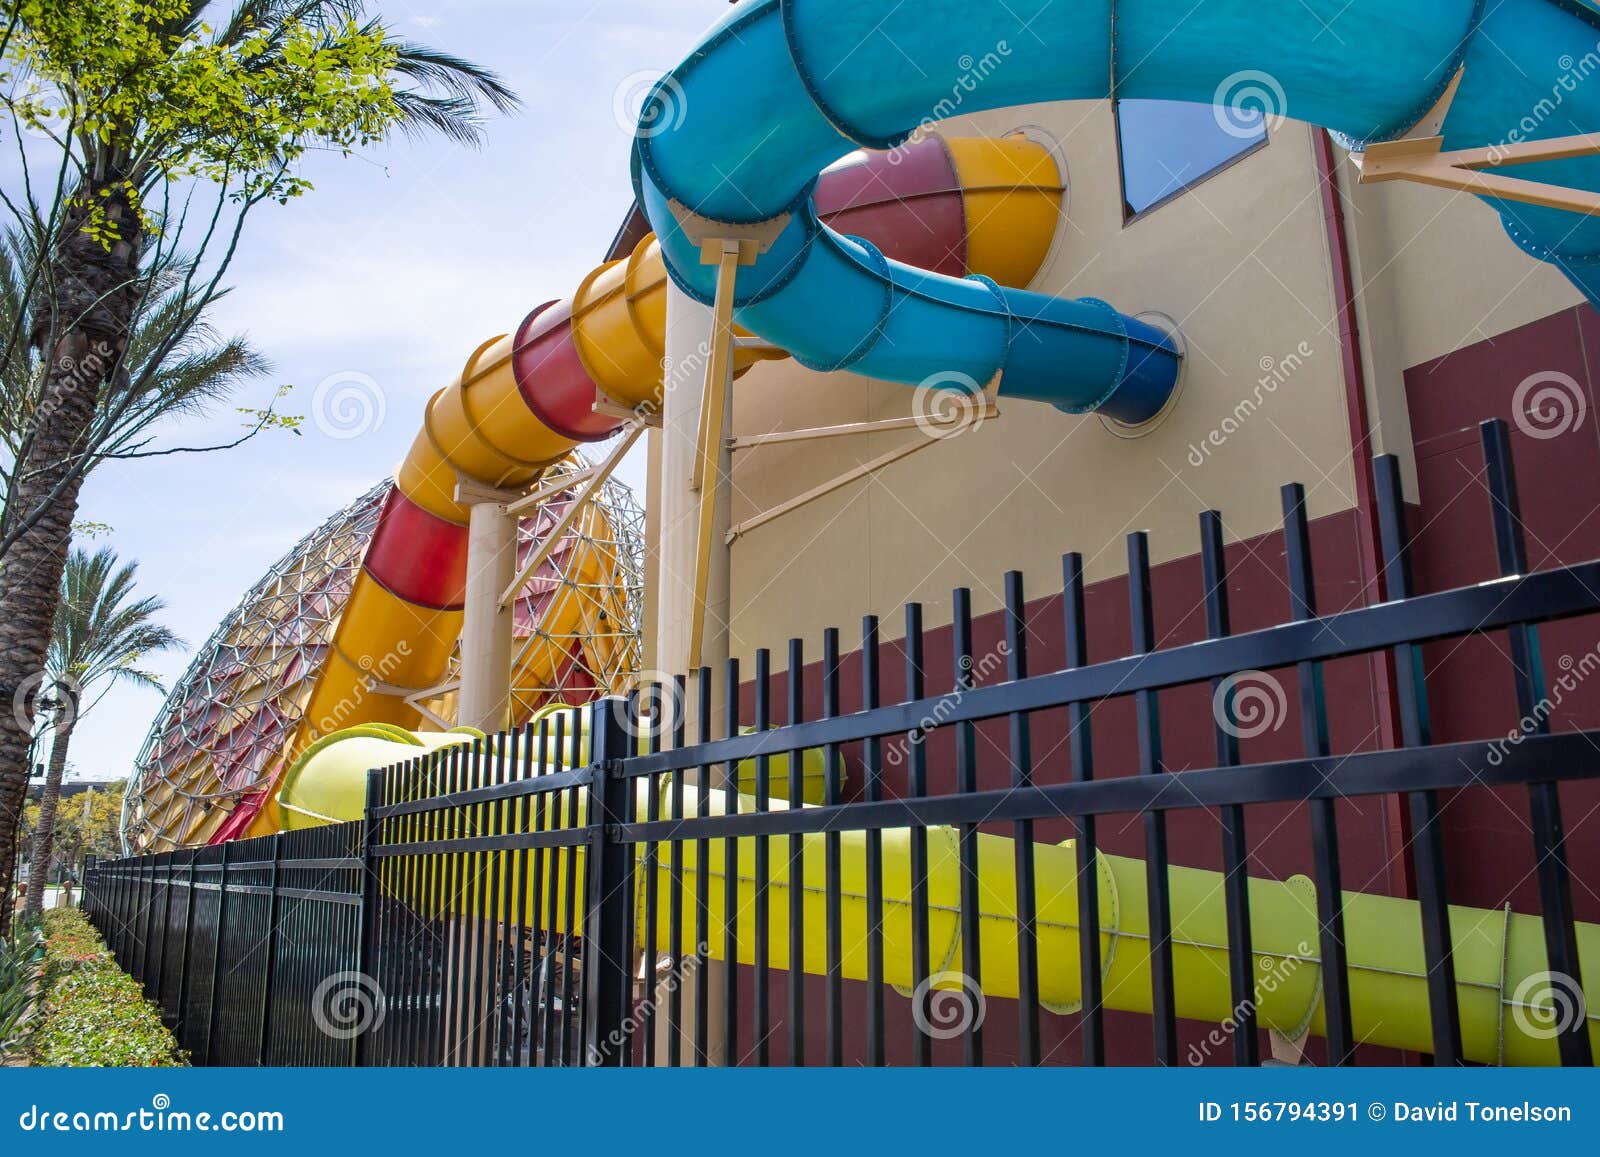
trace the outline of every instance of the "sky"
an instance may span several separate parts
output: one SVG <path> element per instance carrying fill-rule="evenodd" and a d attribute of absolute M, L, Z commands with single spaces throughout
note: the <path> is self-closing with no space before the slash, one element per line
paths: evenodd
<path fill-rule="evenodd" d="M 650 81 L 679 58 L 726 6 L 718 0 L 375 0 L 372 7 L 398 35 L 450 51 L 496 70 L 523 97 L 523 112 L 487 123 L 485 145 L 475 152 L 437 139 L 404 140 L 349 158 L 318 154 L 301 167 L 316 188 L 287 206 L 263 206 L 252 216 L 226 281 L 235 288 L 214 310 L 221 330 L 244 333 L 274 362 L 275 374 L 240 394 L 237 405 L 265 406 L 279 383 L 295 386 L 282 409 L 307 416 L 299 435 L 272 431 L 233 451 L 105 464 L 86 484 L 79 518 L 111 527 L 94 541 L 139 562 L 139 590 L 167 601 L 163 619 L 189 646 L 148 663 L 171 686 L 223 616 L 271 565 L 320 522 L 394 469 L 417 431 L 426 398 L 451 380 L 482 340 L 512 329 L 535 304 L 568 295 L 603 254 L 631 203 L 628 164 L 633 115 Z M 117 687 L 88 713 L 74 736 L 69 774 L 76 779 L 126 776 L 163 697 L 153 691 Z M 243 432 L 239 414 L 229 409 L 162 434 L 163 443 L 200 445 L 233 439 Z M 321 383 L 324 402 L 348 384 L 362 403 L 357 436 L 313 406 Z M 618 477 L 643 492 L 643 456 L 637 452 Z"/>

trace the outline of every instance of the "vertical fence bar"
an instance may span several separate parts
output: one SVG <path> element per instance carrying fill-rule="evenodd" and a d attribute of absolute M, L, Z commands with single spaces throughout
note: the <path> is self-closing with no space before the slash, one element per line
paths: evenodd
<path fill-rule="evenodd" d="M 883 896 L 882 829 L 872 828 L 865 833 L 867 994 L 867 1065 L 880 1066 L 885 1064 Z M 862 707 L 864 711 L 877 710 L 880 700 L 880 652 L 879 623 L 876 616 L 868 615 L 862 620 Z M 879 802 L 883 798 L 881 738 L 874 736 L 863 741 L 864 797 L 869 802 Z"/>
<path fill-rule="evenodd" d="M 738 1041 L 739 988 L 738 941 L 739 905 L 739 840 L 731 836 L 724 842 L 723 947 L 723 1064 L 730 1067 L 739 1064 Z M 725 685 L 725 736 L 731 739 L 740 733 L 740 664 L 736 656 L 727 659 Z M 737 816 L 740 809 L 740 790 L 737 762 L 729 760 L 724 769 L 725 813 Z"/>
<path fill-rule="evenodd" d="M 276 963 L 278 933 L 280 877 L 281 873 L 283 833 L 272 835 L 272 861 L 267 926 L 264 943 L 265 963 L 258 1020 L 259 1032 L 256 1053 L 257 1066 L 266 1066 L 270 1047 L 272 1016 L 272 994 Z"/>
<path fill-rule="evenodd" d="M 542 1068 L 557 1065 L 555 1008 L 557 986 L 554 972 L 556 932 L 559 922 L 559 849 L 550 847 L 540 851 L 535 866 L 535 894 L 539 895 L 539 884 L 544 887 L 542 907 L 536 903 L 536 911 L 542 911 L 544 923 L 542 933 L 536 928 L 534 943 L 540 954 L 536 998 L 541 1019 L 538 1028 L 539 1050 Z M 560 793 L 540 793 L 536 803 L 536 829 L 547 832 L 560 828 Z M 540 723 L 539 748 L 539 775 L 551 774 L 551 721 L 548 717 Z M 554 722 L 555 752 L 560 753 L 561 727 L 559 716 Z"/>
<path fill-rule="evenodd" d="M 710 941 L 709 864 L 710 839 L 700 836 L 695 843 L 696 864 L 695 877 L 695 938 L 693 960 L 695 972 L 694 989 L 694 1067 L 704 1067 L 708 1064 L 710 1025 L 710 1000 L 705 963 Z M 712 670 L 703 665 L 697 672 L 697 736 L 700 743 L 709 743 L 712 738 Z M 707 764 L 696 768 L 696 819 L 704 819 L 710 815 L 710 786 L 711 766 Z"/>
<path fill-rule="evenodd" d="M 642 961 L 642 978 L 647 994 L 642 1004 L 639 1029 L 642 1046 L 642 1063 L 647 1068 L 657 1064 L 656 1027 L 656 976 L 659 957 L 659 868 L 660 846 L 658 841 L 650 841 L 644 845 L 642 860 L 645 894 L 645 925 Z M 660 683 L 653 683 L 647 691 L 651 696 L 651 722 L 648 747 L 651 754 L 659 753 L 662 746 L 666 707 L 665 693 Z M 647 796 L 646 821 L 654 824 L 660 817 L 660 783 L 656 777 L 646 779 Z"/>
<path fill-rule="evenodd" d="M 494 1020 L 494 1064 L 498 1067 L 509 1067 L 516 1044 L 513 1033 L 515 1005 L 520 995 L 513 982 L 514 956 L 520 954 L 520 938 L 515 929 L 520 916 L 514 907 L 516 896 L 516 855 L 509 849 L 496 854 L 500 885 L 498 892 L 498 918 L 495 922 L 494 987 L 491 1007 Z M 500 761 L 497 773 L 497 782 L 506 783 L 518 780 L 521 731 L 520 727 L 500 736 Z M 493 805 L 495 834 L 502 840 L 517 831 L 513 819 L 516 800 L 500 800 Z"/>
<path fill-rule="evenodd" d="M 223 842 L 220 852 L 218 884 L 219 894 L 213 938 L 212 970 L 207 1021 L 207 1033 L 203 1055 L 207 1066 L 212 1065 L 216 1038 L 218 995 L 222 977 L 223 935 L 228 907 L 228 870 L 231 842 Z"/>
<path fill-rule="evenodd" d="M 982 991 L 981 932 L 981 900 L 977 825 L 973 823 L 958 824 L 959 902 L 961 913 L 961 971 L 978 992 Z M 952 634 L 953 694 L 957 702 L 973 684 L 974 663 L 970 589 L 958 588 L 952 592 L 953 628 Z M 958 794 L 971 794 L 977 791 L 976 730 L 972 722 L 960 721 L 955 726 L 956 762 L 956 790 Z M 963 1036 L 963 1063 L 970 1068 L 983 1064 L 982 1018 L 971 1016 Z M 931 1000 L 931 991 L 925 995 Z"/>
<path fill-rule="evenodd" d="M 1572 991 L 1583 992 L 1569 868 L 1558 784 L 1550 781 L 1528 784 L 1529 807 L 1549 972 L 1570 979 Z M 1480 426 L 1499 572 L 1504 576 L 1525 574 L 1529 568 L 1507 423 L 1497 418 Z M 1549 711 L 1540 707 L 1547 700 L 1537 627 L 1521 624 L 1508 630 L 1517 702 L 1522 726 L 1531 724 L 1535 735 L 1549 733 Z M 1586 1016 L 1576 1016 L 1559 1025 L 1558 1042 L 1563 1066 L 1589 1067 L 1593 1061 Z"/>
<path fill-rule="evenodd" d="M 361 841 L 361 887 L 357 924 L 357 964 L 358 982 L 364 985 L 375 967 L 379 952 L 378 931 L 378 867 L 377 850 L 384 822 L 375 817 L 387 778 L 382 770 L 371 770 L 366 775 L 364 816 Z M 354 1066 L 362 1066 L 370 1062 L 370 1024 L 364 1023 L 351 1040 L 350 1064 Z"/>
<path fill-rule="evenodd" d="M 1096 817 L 1083 814 L 1075 823 L 1076 882 L 1079 914 L 1080 1031 L 1084 1065 L 1096 1067 L 1105 1065 L 1104 1023 Z M 1067 669 L 1083 668 L 1088 662 L 1082 554 L 1071 551 L 1063 556 L 1063 606 L 1065 662 Z M 1074 782 L 1085 783 L 1094 780 L 1094 769 L 1090 703 L 1074 702 L 1067 704 L 1068 744 Z"/>
<path fill-rule="evenodd" d="M 682 1042 L 682 983 L 684 959 L 684 847 L 682 839 L 672 838 L 669 848 L 669 889 L 668 906 L 670 967 L 667 1000 L 667 1067 L 680 1067 Z M 674 687 L 673 749 L 678 750 L 686 746 L 687 676 L 675 676 Z M 670 819 L 681 823 L 684 818 L 684 771 L 678 770 L 670 774 Z"/>
<path fill-rule="evenodd" d="M 429 933 L 429 1030 L 425 1054 L 430 1065 L 446 1064 L 449 1049 L 446 1022 L 448 1003 L 449 922 L 445 907 L 447 855 L 441 851 L 428 855 L 427 890 Z M 450 753 L 437 751 L 428 756 L 427 793 L 437 796 L 447 781 Z M 432 807 L 423 813 L 423 838 L 430 842 L 442 840 L 446 815 L 443 807 Z"/>
<path fill-rule="evenodd" d="M 190 981 L 191 975 L 189 966 L 194 930 L 193 914 L 196 891 L 196 863 L 200 854 L 199 848 L 190 852 L 188 864 L 181 971 L 180 976 L 177 1019 L 173 1030 L 175 1038 L 183 1042 L 189 1026 Z"/>
<path fill-rule="evenodd" d="M 754 918 L 753 1025 L 756 1066 L 763 1067 L 770 1065 L 771 1008 L 770 1003 L 770 901 L 768 887 L 770 872 L 770 840 L 759 837 L 755 842 L 754 857 L 755 885 L 753 901 Z M 770 680 L 770 650 L 761 647 L 755 655 L 754 726 L 759 733 L 769 730 L 771 726 Z M 756 761 L 756 812 L 769 812 L 771 758 L 764 742 Z"/>
<path fill-rule="evenodd" d="M 623 1064 L 623 1026 L 630 1007 L 631 978 L 629 940 L 632 911 L 631 877 L 633 848 L 616 837 L 614 828 L 628 820 L 632 782 L 624 775 L 625 761 L 634 748 L 628 701 L 617 698 L 604 698 L 590 706 L 591 772 L 587 810 L 587 904 L 584 971 L 587 1036 L 584 1045 L 588 1063 L 608 1068 Z M 697 869 L 704 874 L 703 860 Z"/>
<path fill-rule="evenodd" d="M 1015 861 L 1016 919 L 1018 963 L 1019 1063 L 1029 1066 L 1039 1065 L 1041 1057 L 1034 837 L 1034 820 L 1026 819 L 1015 822 L 1013 832 Z M 1019 571 L 1009 571 L 1004 578 L 1007 681 L 1015 682 L 1027 678 L 1027 629 L 1023 574 Z M 1023 790 L 1033 785 L 1031 722 L 1027 713 L 1013 712 L 1008 719 L 1012 786 Z"/>
<path fill-rule="evenodd" d="M 787 1019 L 788 1061 L 793 1068 L 805 1065 L 805 981 L 803 951 L 805 940 L 805 922 L 803 878 L 804 835 L 793 834 L 788 837 L 787 893 L 788 897 L 788 1004 Z M 788 645 L 787 698 L 787 724 L 791 726 L 804 721 L 804 678 L 803 641 L 792 637 Z M 788 750 L 786 754 L 788 801 L 790 808 L 798 810 L 803 804 L 802 750 Z"/>
<path fill-rule="evenodd" d="M 1307 801 L 1316 883 L 1327 1053 L 1330 1065 L 1351 1064 L 1355 1044 L 1351 1018 L 1336 804 L 1333 799 L 1315 799 Z M 1281 489 L 1287 571 L 1293 621 L 1309 621 L 1317 616 L 1308 516 L 1303 485 L 1291 482 Z M 1331 751 L 1322 669 L 1320 663 L 1302 662 L 1296 667 L 1304 752 L 1309 757 L 1326 757 Z"/>
<path fill-rule="evenodd" d="M 443 1000 L 444 1066 L 460 1065 L 462 1017 L 461 992 L 462 984 L 465 919 L 457 902 L 463 880 L 464 866 L 460 853 L 446 851 L 442 854 L 443 896 L 449 907 L 440 910 L 446 937 L 442 996 Z M 463 781 L 463 752 L 459 745 L 450 748 L 447 756 L 444 782 L 446 795 L 453 795 L 461 789 Z M 460 808 L 442 805 L 438 810 L 442 837 L 448 841 L 455 841 L 461 834 Z"/>
<path fill-rule="evenodd" d="M 162 865 L 165 871 L 162 895 L 160 925 L 161 933 L 156 965 L 154 990 L 156 1003 L 159 1008 L 164 1001 L 168 934 L 171 922 L 172 885 L 175 857 L 175 853 L 168 852 L 163 856 Z"/>
<path fill-rule="evenodd" d="M 1244 808 L 1238 804 L 1220 807 L 1230 982 L 1235 1029 L 1232 1035 L 1234 1061 L 1237 1066 L 1255 1067 L 1260 1063 L 1247 869 L 1248 855 Z M 1223 527 L 1220 513 L 1213 510 L 1200 514 L 1202 570 L 1208 639 L 1221 639 L 1231 633 Z M 1239 746 L 1232 686 L 1225 679 L 1212 680 L 1215 751 L 1218 767 L 1236 766 L 1239 761 Z"/>
<path fill-rule="evenodd" d="M 839 1068 L 843 1063 L 843 1008 L 842 853 L 840 835 L 836 830 L 824 834 L 826 976 L 825 1003 L 826 1065 Z M 823 659 L 823 717 L 832 718 L 839 714 L 839 631 L 831 627 L 824 630 Z M 824 747 L 824 804 L 835 807 L 842 802 L 839 768 L 840 753 L 837 744 Z"/>
<path fill-rule="evenodd" d="M 1408 793 L 1412 848 L 1422 920 L 1435 1064 L 1455 1065 L 1461 1063 L 1461 1039 L 1447 894 L 1446 865 L 1437 791 L 1429 790 Z M 1386 591 L 1390 600 L 1411 598 L 1412 590 L 1398 459 L 1387 453 L 1374 459 Z M 1403 744 L 1408 747 L 1429 745 L 1431 739 L 1421 647 L 1411 643 L 1393 648 Z"/>
<path fill-rule="evenodd" d="M 568 845 L 563 851 L 565 884 L 564 893 L 563 950 L 561 993 L 560 1062 L 562 1066 L 571 1066 L 577 1058 L 573 1051 L 574 1047 L 581 1049 L 583 1043 L 573 1023 L 575 945 L 578 939 L 578 914 L 576 904 L 577 880 L 577 845 Z M 581 742 L 576 716 L 562 711 L 557 724 L 559 764 L 570 767 L 578 762 L 569 752 L 568 746 L 562 742 L 563 724 L 571 722 L 571 750 L 575 751 Z M 575 831 L 579 828 L 578 817 L 579 791 L 569 787 L 561 793 L 567 800 L 566 830 Z"/>
<path fill-rule="evenodd" d="M 910 884 L 913 981 L 913 1000 L 926 1000 L 931 975 L 928 836 L 925 825 L 914 824 L 909 831 Z M 921 701 L 925 694 L 924 642 L 922 607 L 920 603 L 908 603 L 905 608 L 905 702 Z M 914 798 L 926 795 L 926 754 L 923 731 L 915 729 L 906 735 L 907 795 Z M 931 1039 L 924 1016 L 913 1014 L 913 1064 L 924 1067 L 931 1064 Z"/>
<path fill-rule="evenodd" d="M 1150 808 L 1143 817 L 1146 837 L 1153 1036 L 1156 1064 L 1175 1066 L 1178 1057 L 1169 882 L 1167 826 L 1165 812 Z M 1148 654 L 1156 648 L 1147 533 L 1140 531 L 1128 535 L 1128 576 L 1133 653 Z M 1138 729 L 1140 774 L 1163 774 L 1158 698 L 1154 691 L 1139 691 L 1134 694 Z"/>
<path fill-rule="evenodd" d="M 155 881 L 159 856 L 151 855 L 143 862 L 141 874 L 141 904 L 140 911 L 143 929 L 140 942 L 138 977 L 147 996 L 152 992 L 151 977 L 151 952 L 154 942 Z"/>

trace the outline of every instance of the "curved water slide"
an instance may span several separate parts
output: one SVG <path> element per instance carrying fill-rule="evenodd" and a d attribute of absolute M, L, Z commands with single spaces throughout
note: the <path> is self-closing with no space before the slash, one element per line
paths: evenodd
<path fill-rule="evenodd" d="M 842 236 L 819 220 L 811 194 L 818 170 L 857 147 L 888 148 L 907 138 L 932 110 L 948 106 L 960 63 L 989 53 L 1000 62 L 961 93 L 963 113 L 1035 102 L 1121 97 L 1211 102 L 1241 73 L 1283 93 L 1276 112 L 1332 129 L 1354 148 L 1409 135 L 1458 81 L 1440 132 L 1447 150 L 1566 135 L 1573 124 L 1600 129 L 1600 86 L 1561 84 L 1600 42 L 1600 12 L 1577 0 L 1359 0 L 1263 5 L 1245 0 L 1023 0 L 996 5 L 989 0 L 758 0 L 733 8 L 648 97 L 633 155 L 636 188 L 672 276 L 700 301 L 713 301 L 717 268 L 701 263 L 707 239 L 760 237 L 768 248 L 737 272 L 734 301 L 739 322 L 808 363 L 905 383 L 959 373 L 981 384 L 1003 370 L 1000 393 L 1136 421 L 1154 414 L 1174 385 L 1177 358 L 1167 338 L 1097 300 L 1068 301 L 901 264 L 871 244 Z M 1555 263 L 1592 301 L 1600 301 L 1600 219 L 1528 204 L 1491 201 L 1514 241 L 1534 257 Z M 1586 190 L 1600 189 L 1600 157 L 1586 156 L 1519 166 L 1519 177 Z M 1560 113 L 1528 127 L 1555 92 L 1563 97 Z"/>
<path fill-rule="evenodd" d="M 440 685 L 462 628 L 469 513 L 455 495 L 458 479 L 496 488 L 529 488 L 580 443 L 606 440 L 625 424 L 619 413 L 648 413 L 660 406 L 668 277 L 653 235 L 644 237 L 627 258 L 600 265 L 585 277 L 571 298 L 538 305 L 513 332 L 490 339 L 471 355 L 457 380 L 430 399 L 421 430 L 400 467 L 301 721 L 280 783 L 321 738 L 365 723 L 418 727 L 423 716 L 411 699 Z M 839 228 L 861 233 L 880 251 L 946 275 L 972 275 L 1011 285 L 1027 285 L 1045 261 L 1060 223 L 1063 178 L 1048 147 L 1021 134 L 999 139 L 929 136 L 894 153 L 861 154 L 835 166 L 816 183 L 817 211 Z M 568 583 L 539 606 L 541 640 L 562 637 L 585 606 Z M 567 654 L 538 640 L 524 651 L 518 686 L 552 680 Z M 286 822 L 276 806 L 235 815 L 216 838 L 271 833 Z M 610 560 L 592 550 L 566 570 L 603 592 Z M 787 356 L 783 349 L 739 349 L 736 374 L 762 359 Z M 603 641 L 611 636 L 593 624 L 581 624 L 583 638 Z"/>

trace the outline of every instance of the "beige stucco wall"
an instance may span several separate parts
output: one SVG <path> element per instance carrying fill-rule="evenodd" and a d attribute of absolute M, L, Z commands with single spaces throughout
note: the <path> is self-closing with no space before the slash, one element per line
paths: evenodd
<path fill-rule="evenodd" d="M 1387 338 L 1374 352 L 1382 363 L 1399 370 L 1435 358 L 1581 303 L 1582 295 L 1554 266 L 1528 258 L 1508 239 L 1496 215 L 1474 197 L 1397 181 L 1354 189 L 1355 226 L 1367 264 L 1363 285 L 1365 294 L 1388 311 L 1393 323 L 1373 336 Z"/>

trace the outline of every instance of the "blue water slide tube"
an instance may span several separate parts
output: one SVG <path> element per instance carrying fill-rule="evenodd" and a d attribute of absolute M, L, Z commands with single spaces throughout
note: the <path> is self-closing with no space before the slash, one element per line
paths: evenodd
<path fill-rule="evenodd" d="M 730 10 L 654 89 L 644 107 L 632 157 L 636 191 L 676 283 L 701 302 L 713 297 L 715 273 L 684 229 L 685 219 L 750 226 L 790 215 L 770 249 L 737 274 L 735 302 L 739 322 L 812 366 L 901 382 L 969 380 L 980 385 L 1002 372 L 1001 393 L 1137 423 L 1159 412 L 1176 379 L 1178 355 L 1169 336 L 1094 299 L 1070 300 L 922 271 L 887 260 L 868 242 L 835 234 L 818 222 L 809 197 L 817 172 L 855 148 L 892 148 L 942 108 L 976 58 L 994 62 L 978 84 L 962 85 L 960 111 L 1116 95 L 1212 103 L 1241 75 L 1257 80 L 1280 114 L 1329 128 L 1353 147 L 1406 135 L 1435 104 L 1459 69 L 1463 76 L 1443 128 L 1446 150 L 1600 131 L 1600 66 L 1600 11 L 1579 0 L 1007 0 L 749 0 Z M 1493 200 L 1510 236 L 1529 254 L 1556 265 L 1600 307 L 1600 218 Z M 1600 189 L 1600 158 L 1586 157 L 1521 166 L 1516 175 L 1586 189 Z"/>

